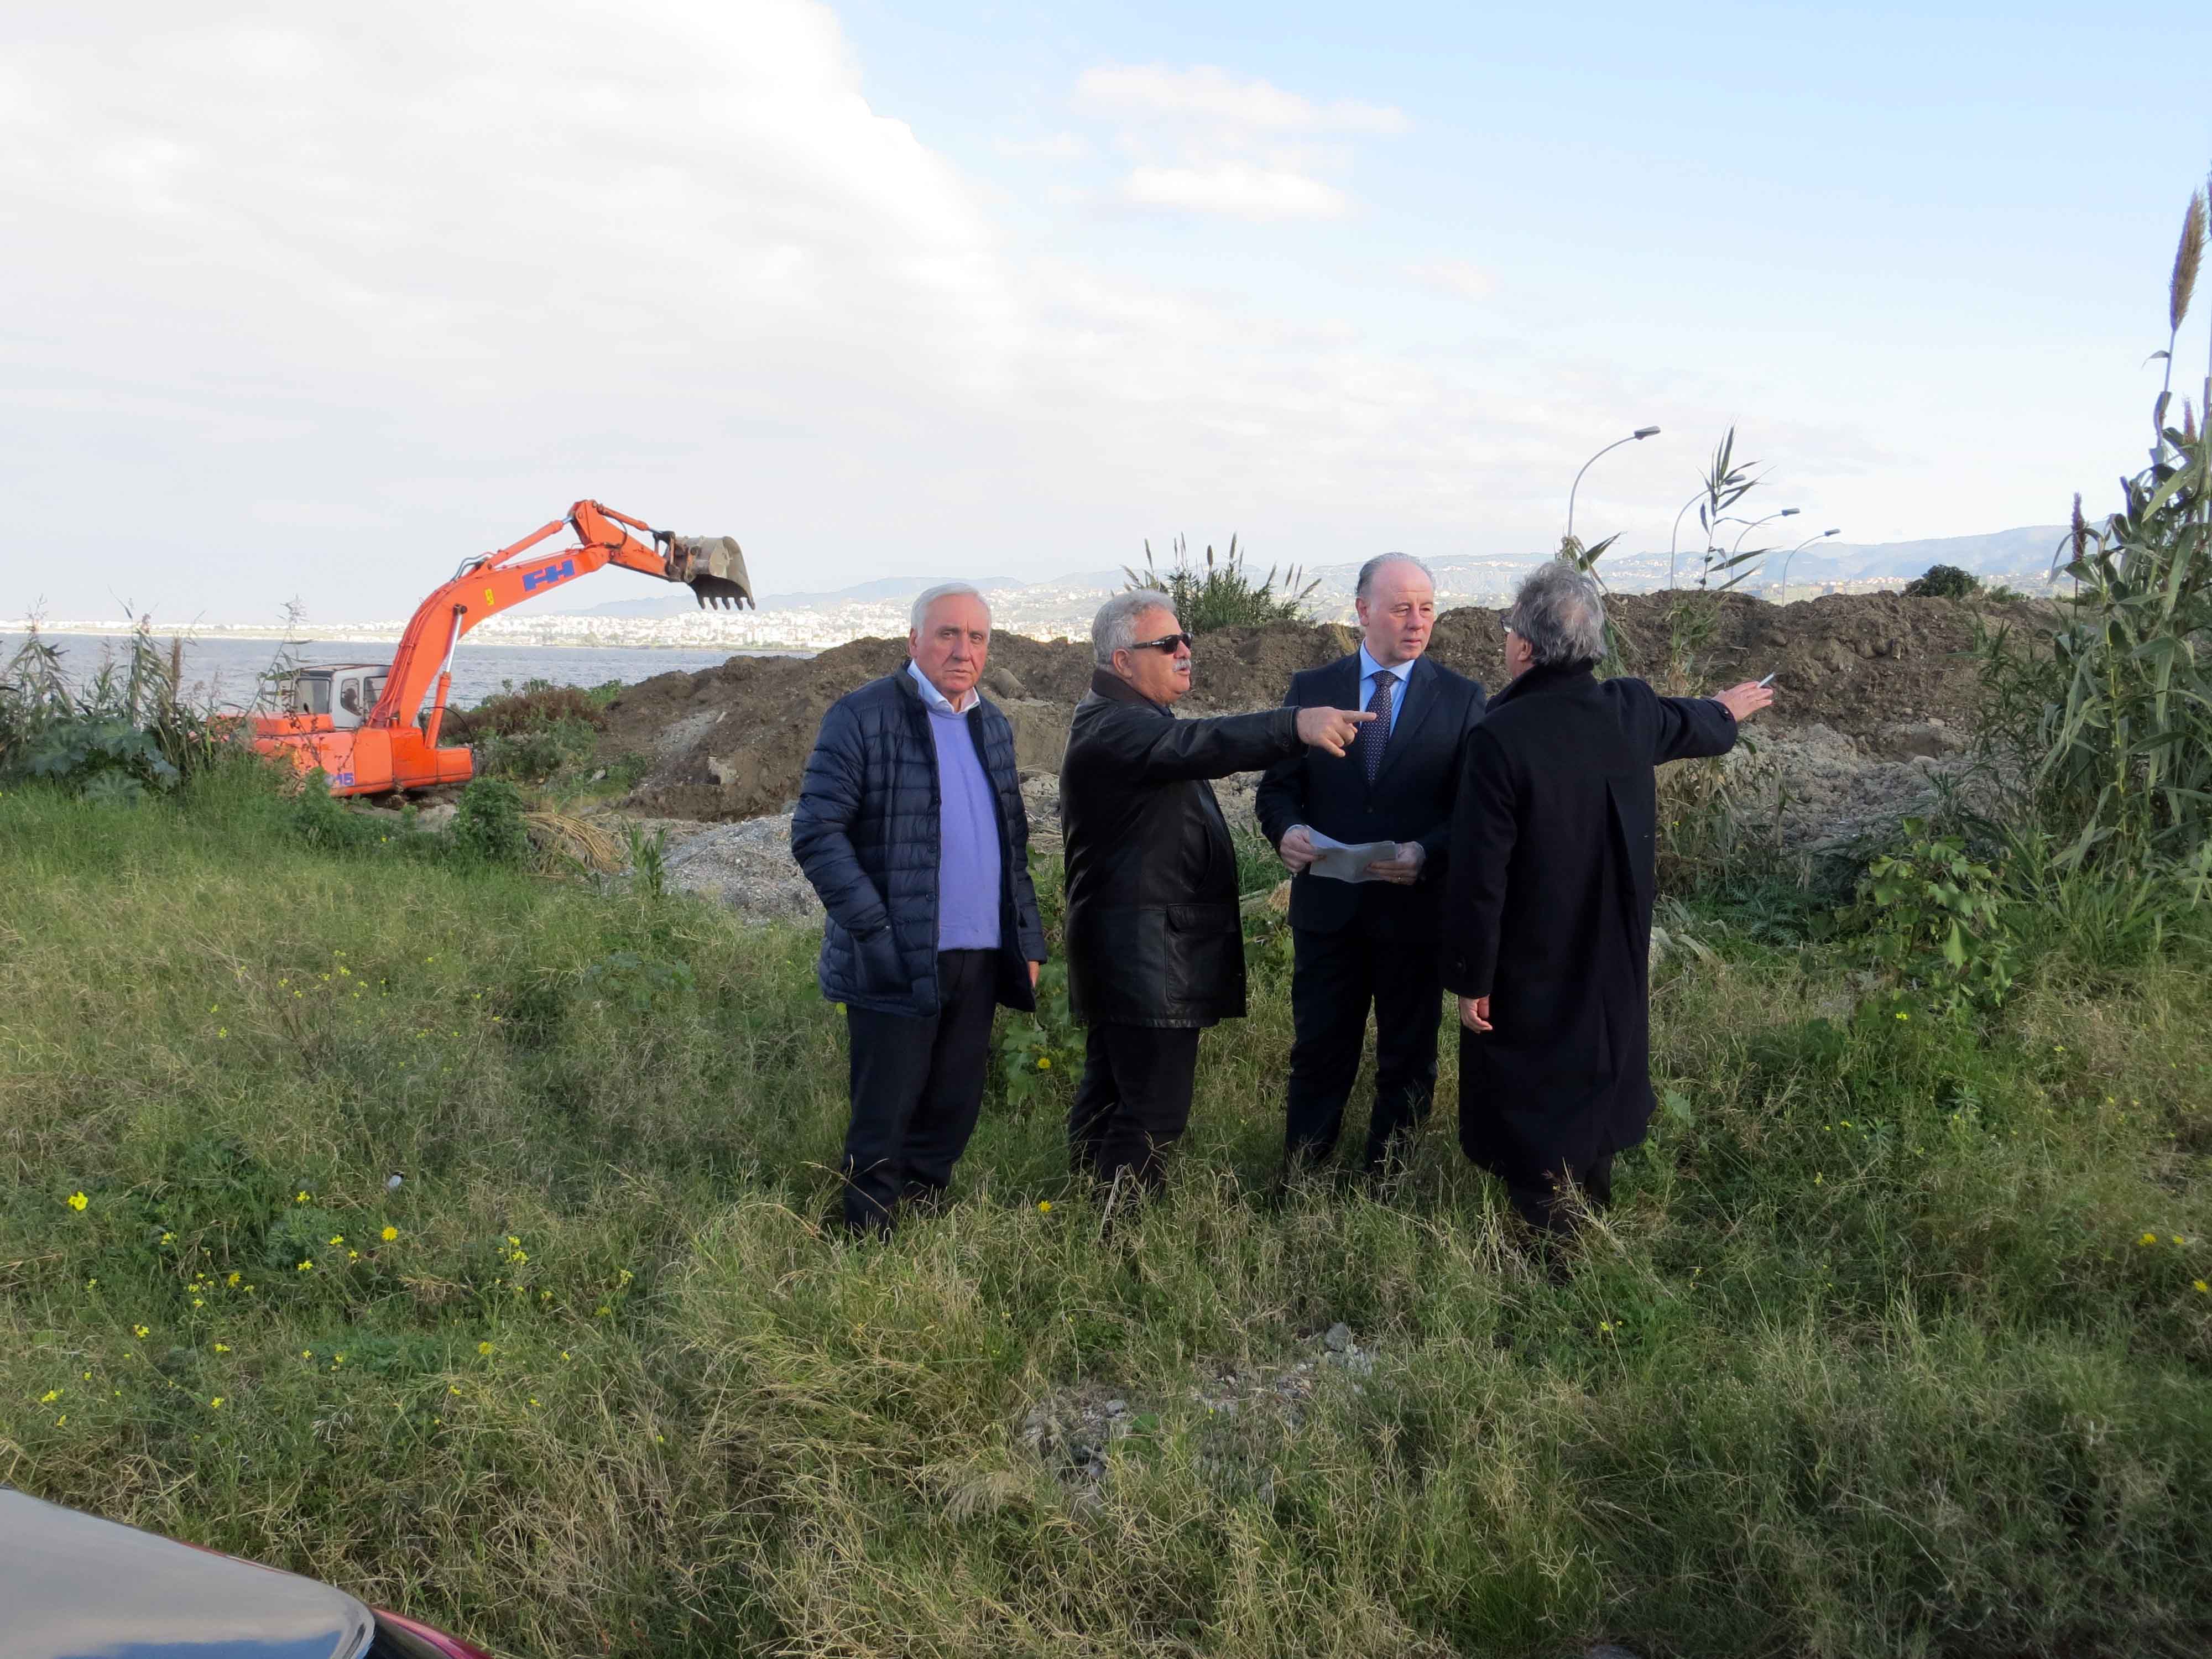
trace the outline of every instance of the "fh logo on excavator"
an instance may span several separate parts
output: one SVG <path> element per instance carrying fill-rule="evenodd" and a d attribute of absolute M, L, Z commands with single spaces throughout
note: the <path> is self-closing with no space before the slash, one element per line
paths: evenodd
<path fill-rule="evenodd" d="M 544 587 L 573 578 L 576 573 L 574 559 L 568 559 L 560 563 L 524 574 L 523 590 L 526 596 Z"/>

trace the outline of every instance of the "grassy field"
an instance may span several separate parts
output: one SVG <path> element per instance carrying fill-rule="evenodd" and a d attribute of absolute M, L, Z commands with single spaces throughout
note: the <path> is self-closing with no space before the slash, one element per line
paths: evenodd
<path fill-rule="evenodd" d="M 1665 1105 L 1614 1212 L 1558 1283 L 1516 1253 L 1494 1189 L 1459 1160 L 1444 1105 L 1390 1200 L 1327 1188 L 1270 1205 L 1289 1023 L 1279 952 L 1261 957 L 1253 1019 L 1207 1037 L 1194 1129 L 1168 1199 L 1102 1242 L 1097 1209 L 1064 1180 L 1065 1059 L 1012 1103 L 995 1092 L 951 1207 L 876 1247 L 824 1237 L 843 1115 L 841 1019 L 813 991 L 811 938 L 743 931 L 715 911 L 427 858 L 402 842 L 319 848 L 283 801 L 219 776 L 133 808 L 11 790 L 0 808 L 0 1477 L 39 1493 L 331 1580 L 514 1655 L 1553 1655 L 1609 1638 L 1647 1655 L 2184 1655 L 2212 1642 L 2212 980 L 2193 938 L 2136 952 L 2043 940 L 2002 1016 L 1947 1020 L 1876 1002 L 1854 1012 L 1849 943 L 1809 944 L 1790 902 L 1692 905 L 1687 927 L 1711 953 L 1662 973 L 1654 1017 Z M 1108 1397 L 1124 1402 L 1095 1479 L 1077 1440 Z M 1361 1364 L 1318 1364 L 1317 1334 L 1345 1322 Z"/>

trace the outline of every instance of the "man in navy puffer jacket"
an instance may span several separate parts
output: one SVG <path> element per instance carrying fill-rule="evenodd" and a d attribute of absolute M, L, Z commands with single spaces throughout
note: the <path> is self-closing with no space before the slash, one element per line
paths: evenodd
<path fill-rule="evenodd" d="M 807 764 L 793 827 L 793 853 L 828 910 L 817 973 L 823 994 L 848 1011 L 852 1115 L 845 1147 L 843 1221 L 854 1232 L 889 1231 L 899 1205 L 941 1195 L 974 1129 L 981 1107 L 995 1006 L 1031 1010 L 1045 943 L 1027 862 L 1028 830 L 1010 722 L 976 689 L 988 655 L 989 611 L 975 588 L 955 583 L 927 591 L 915 601 L 907 667 L 848 694 L 827 712 Z"/>

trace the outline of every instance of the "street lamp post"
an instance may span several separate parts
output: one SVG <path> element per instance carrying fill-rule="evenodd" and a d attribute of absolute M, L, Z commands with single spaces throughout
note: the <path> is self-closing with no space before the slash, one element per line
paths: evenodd
<path fill-rule="evenodd" d="M 1832 538 L 1839 533 L 1839 528 L 1831 528 L 1809 538 L 1794 548 L 1785 556 L 1777 600 L 1778 604 L 1786 602 L 1788 570 L 1790 562 L 1800 550 L 1814 542 Z"/>
<path fill-rule="evenodd" d="M 1670 592 L 1675 585 L 1676 554 L 1680 521 L 1689 508 L 1705 498 L 1707 492 L 1702 489 L 1688 499 L 1678 511 L 1670 534 L 1670 561 L 1668 588 Z"/>
<path fill-rule="evenodd" d="M 1660 430 L 1656 425 L 1636 429 L 1627 437 L 1607 445 L 1587 460 L 1578 471 L 1571 487 L 1565 536 L 1571 539 L 1576 493 L 1578 489 L 1580 479 L 1595 460 L 1612 449 L 1629 442 L 1640 441 L 1658 434 Z"/>
<path fill-rule="evenodd" d="M 1740 550 L 1741 541 L 1753 530 L 1764 524 L 1778 519 L 1798 515 L 1802 510 L 1795 507 L 1778 510 L 1778 511 L 1747 523 L 1732 544 L 1730 551 L 1732 556 Z"/>

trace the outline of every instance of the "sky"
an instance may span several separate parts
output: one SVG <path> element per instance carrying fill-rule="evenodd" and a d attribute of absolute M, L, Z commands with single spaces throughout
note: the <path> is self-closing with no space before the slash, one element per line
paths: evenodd
<path fill-rule="evenodd" d="M 0 470 L 15 525 L 0 558 L 0 617 L 116 617 L 128 605 L 168 624 L 275 620 L 289 599 L 320 622 L 402 615 L 466 557 L 511 542 L 588 496 L 676 532 L 737 536 L 761 592 L 817 591 L 886 575 L 1091 571 L 1237 534 L 1257 563 L 1532 552 L 1556 544 L 1577 468 L 1637 426 L 1662 428 L 1593 465 L 1576 497 L 1577 532 L 1658 549 L 1724 430 L 1768 471 L 1756 502 L 1863 544 L 2061 521 L 2077 488 L 2094 514 L 2144 457 L 2176 232 L 2212 152 L 2212 113 L 2166 72 L 2212 53 L 2212 11 L 2183 7 L 2126 28 L 2090 5 L 1652 6 L 1007 4 L 984 0 L 629 0 L 357 6 L 30 3 L 0 17 Z M 2179 385 L 2203 381 L 2211 276 L 2180 348 Z M 650 597 L 645 580 L 615 571 L 574 603 Z"/>

